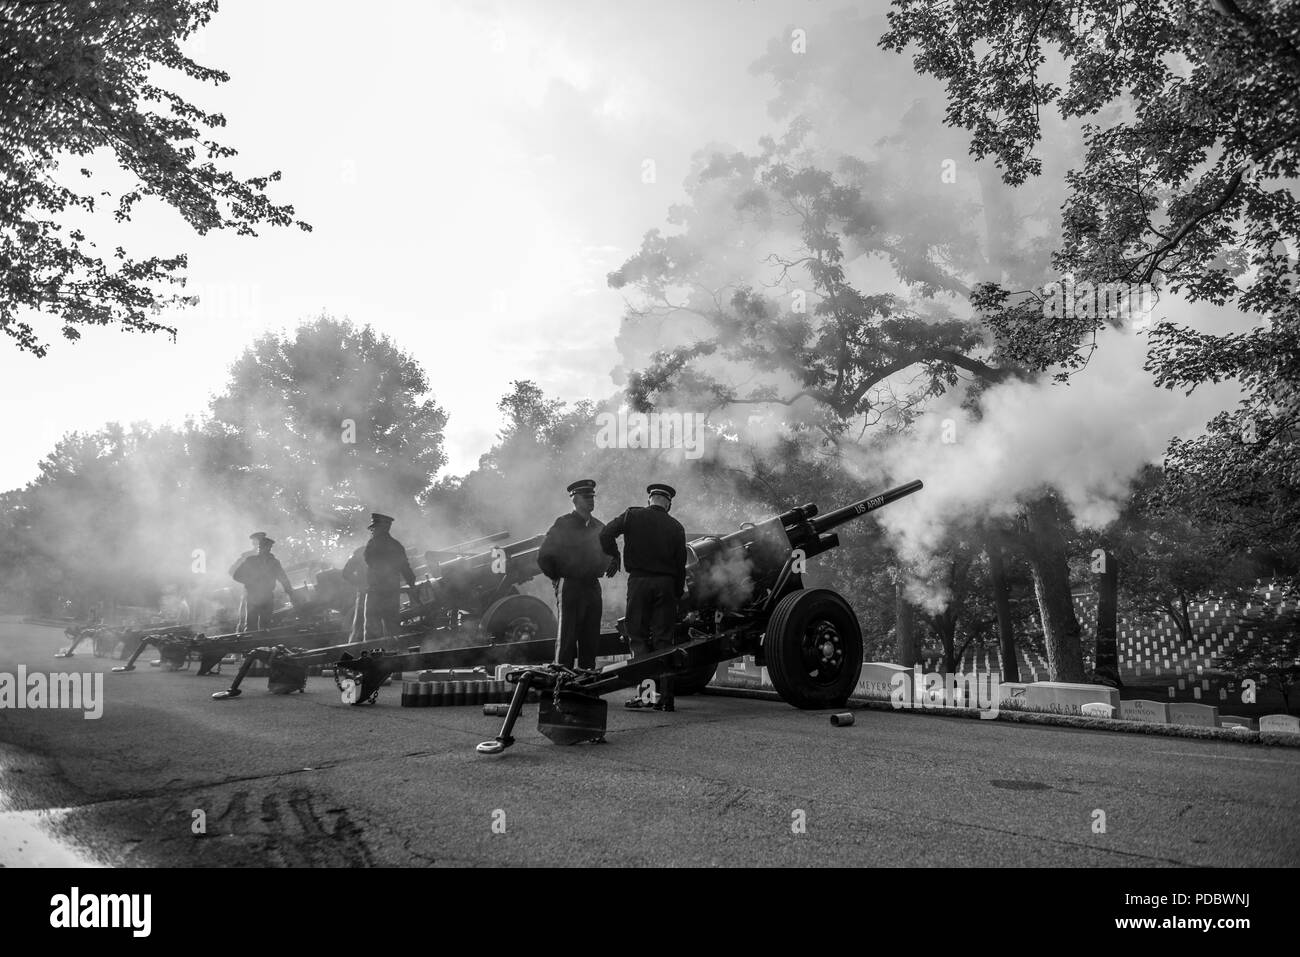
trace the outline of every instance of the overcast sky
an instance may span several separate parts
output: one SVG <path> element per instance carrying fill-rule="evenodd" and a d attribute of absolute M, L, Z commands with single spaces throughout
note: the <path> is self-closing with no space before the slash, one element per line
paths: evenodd
<path fill-rule="evenodd" d="M 294 205 L 315 231 L 267 230 L 259 239 L 194 235 L 170 210 L 141 211 L 129 234 L 134 255 L 188 253 L 192 291 L 207 298 L 203 306 L 175 316 L 179 339 L 88 328 L 79 344 L 66 343 L 48 323 L 39 332 L 54 344 L 42 360 L 0 343 L 0 396 L 11 410 L 0 488 L 21 486 L 61 435 L 115 421 L 177 422 L 202 412 L 236 355 L 260 332 L 289 328 L 324 311 L 374 325 L 419 359 L 429 374 L 434 397 L 451 415 L 446 435 L 452 473 L 473 469 L 500 425 L 495 403 L 515 378 L 530 378 L 561 398 L 605 397 L 617 388 L 610 378 L 623 299 L 603 281 L 679 198 L 692 151 L 716 141 L 751 150 L 759 136 L 782 128 L 766 114 L 772 83 L 748 70 L 770 39 L 825 16 L 832 7 L 806 0 L 657 0 L 653 3 L 395 2 L 353 3 L 227 0 L 194 45 L 196 59 L 232 75 L 227 85 L 193 91 L 199 106 L 224 113 L 230 123 L 218 138 L 239 149 L 241 173 L 284 172 L 271 197 Z M 657 182 L 641 182 L 646 159 L 656 162 Z"/>

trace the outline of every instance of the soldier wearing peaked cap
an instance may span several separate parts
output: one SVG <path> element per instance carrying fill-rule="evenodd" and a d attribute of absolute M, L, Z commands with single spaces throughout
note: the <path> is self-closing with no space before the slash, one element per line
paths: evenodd
<path fill-rule="evenodd" d="M 364 555 L 366 546 L 363 544 L 355 549 L 343 567 L 341 574 L 343 581 L 352 588 L 355 594 L 354 609 L 348 643 L 362 642 L 365 637 L 365 614 L 366 594 L 368 585 L 366 564 Z"/>
<path fill-rule="evenodd" d="M 399 612 L 402 580 L 413 590 L 415 586 L 415 577 L 403 545 L 389 534 L 394 518 L 380 513 L 372 513 L 372 520 L 368 527 L 371 531 L 371 538 L 364 548 L 363 557 L 366 569 L 365 638 L 391 637 L 396 638 L 400 630 Z"/>
<path fill-rule="evenodd" d="M 601 575 L 612 577 L 620 569 L 617 548 L 611 557 L 601 548 L 600 535 L 605 525 L 593 516 L 596 484 L 594 480 L 584 479 L 571 483 L 566 489 L 573 503 L 573 511 L 556 519 L 539 548 L 538 565 L 555 585 L 559 612 L 559 627 L 556 662 L 563 665 L 588 669 L 594 668 L 599 639 L 602 608 L 602 597 L 599 579 Z"/>
<path fill-rule="evenodd" d="M 256 546 L 256 551 L 247 553 L 231 568 L 231 577 L 245 587 L 246 618 L 244 627 L 248 630 L 260 630 L 271 627 L 271 617 L 274 610 L 274 591 L 277 581 L 293 602 L 295 598 L 291 584 L 279 561 L 271 552 L 274 541 L 264 532 L 256 532 L 249 536 Z"/>
<path fill-rule="evenodd" d="M 685 589 L 686 544 L 683 526 L 668 514 L 676 491 L 664 483 L 653 483 L 647 487 L 648 506 L 632 507 L 606 525 L 600 535 L 600 543 L 607 554 L 617 555 L 615 540 L 621 534 L 624 539 L 623 564 L 629 574 L 625 623 L 634 654 L 645 654 L 664 650 L 675 643 L 678 598 Z M 669 683 L 665 693 L 665 707 L 670 710 L 673 702 Z"/>

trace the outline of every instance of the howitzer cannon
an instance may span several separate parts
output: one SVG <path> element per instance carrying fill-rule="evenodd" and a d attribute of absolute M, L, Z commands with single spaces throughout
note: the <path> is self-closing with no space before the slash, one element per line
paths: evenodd
<path fill-rule="evenodd" d="M 391 675 L 411 670 L 485 666 L 501 663 L 542 663 L 553 659 L 558 627 L 553 610 L 541 599 L 519 593 L 517 586 L 541 573 L 536 561 L 543 535 L 467 555 L 467 547 L 505 540 L 509 534 L 503 532 L 428 554 L 428 568 L 438 576 L 416 584 L 409 603 L 401 612 L 402 631 L 395 637 L 398 649 L 420 643 L 420 651 L 393 651 L 393 638 L 321 648 L 273 638 L 265 632 L 228 690 L 212 695 L 219 700 L 238 697 L 243 679 L 254 661 L 269 665 L 268 688 L 274 694 L 304 689 L 309 665 L 335 663 L 335 679 L 347 704 L 373 704 L 384 681 Z M 449 648 L 449 643 L 466 637 L 488 642 Z M 614 652 L 627 651 L 621 643 Z"/>
<path fill-rule="evenodd" d="M 284 644 L 257 647 L 249 649 L 230 687 L 224 691 L 215 693 L 211 696 L 217 700 L 237 698 L 242 694 L 241 685 L 254 664 L 261 663 L 268 667 L 268 690 L 274 694 L 288 694 L 304 691 L 311 666 L 324 664 L 341 656 L 346 658 L 349 652 L 357 653 L 388 647 L 391 643 L 387 638 L 368 641 L 317 648 L 290 647 Z"/>
<path fill-rule="evenodd" d="M 431 579 L 418 583 L 411 595 L 411 602 L 400 614 L 404 635 L 425 639 L 435 645 L 445 645 L 444 633 L 463 633 L 475 630 L 495 641 L 555 640 L 558 626 L 554 613 L 545 601 L 519 592 L 518 586 L 540 574 L 536 557 L 544 537 L 539 535 L 472 554 L 458 554 L 448 560 L 438 560 L 438 553 L 428 552 Z M 508 533 L 499 533 L 469 544 L 505 539 Z"/>
<path fill-rule="evenodd" d="M 311 665 L 333 664 L 335 681 L 345 705 L 374 704 L 385 680 L 392 674 L 414 670 L 489 667 L 499 664 L 539 664 L 552 660 L 555 650 L 554 639 L 535 639 L 442 649 L 430 652 L 393 653 L 387 638 L 311 650 L 286 646 L 260 647 L 249 651 L 229 689 L 211 695 L 216 701 L 239 697 L 243 681 L 254 661 L 268 665 L 268 690 L 276 695 L 304 691 Z M 626 647 L 620 644 L 608 653 L 624 652 Z"/>
<path fill-rule="evenodd" d="M 115 673 L 133 672 L 140 654 L 150 645 L 158 650 L 161 669 L 171 671 L 182 670 L 193 657 L 198 659 L 197 676 L 204 676 L 218 672 L 221 661 L 229 655 L 245 653 L 270 642 L 282 643 L 290 640 L 300 647 L 317 648 L 345 640 L 349 632 L 340 624 L 328 629 L 318 625 L 293 624 L 258 631 L 208 636 L 188 628 L 161 630 L 143 635 L 139 645 L 123 665 L 112 668 Z"/>
<path fill-rule="evenodd" d="M 67 658 L 74 657 L 76 648 L 85 640 L 91 640 L 94 652 L 98 657 L 98 640 L 100 636 L 112 630 L 107 626 L 100 623 L 92 623 L 84 625 L 75 625 L 65 628 L 65 636 L 70 639 L 72 643 L 53 654 L 57 658 Z"/>
<path fill-rule="evenodd" d="M 292 604 L 273 612 L 271 627 L 255 631 L 242 631 L 208 635 L 190 626 L 175 626 L 155 628 L 136 633 L 139 642 L 124 665 L 111 669 L 118 673 L 134 671 L 138 659 L 147 647 L 154 647 L 159 653 L 159 665 L 163 670 L 174 671 L 187 667 L 192 657 L 198 660 L 197 676 L 214 674 L 223 658 L 271 643 L 290 641 L 309 648 L 318 648 L 346 639 L 347 631 L 340 614 L 347 605 L 346 590 L 334 571 L 328 569 L 317 575 L 317 589 L 314 597 L 305 597 L 309 592 L 308 588 L 295 589 Z"/>
<path fill-rule="evenodd" d="M 688 542 L 687 595 L 672 648 L 613 664 L 600 671 L 577 671 L 555 664 L 529 669 L 507 676 L 517 685 L 499 736 L 478 746 L 479 754 L 498 754 L 514 743 L 512 732 L 530 687 L 543 690 L 538 728 L 556 743 L 603 740 L 607 706 L 601 695 L 650 682 L 664 682 L 670 690 L 677 681 L 699 685 L 720 663 L 748 654 L 767 667 L 775 690 L 789 703 L 804 710 L 842 706 L 856 686 L 861 672 L 863 647 L 859 620 L 845 599 L 830 589 L 805 589 L 801 578 L 806 559 L 839 546 L 833 529 L 923 488 L 919 479 L 824 514 L 810 502 L 724 536 L 704 536 Z M 667 692 L 665 705 L 671 710 L 673 691 Z"/>
<path fill-rule="evenodd" d="M 93 655 L 102 658 L 129 654 L 125 649 L 137 650 L 145 637 L 186 629 L 177 623 L 156 625 L 143 629 L 137 626 L 113 625 L 95 623 L 82 626 L 71 626 L 65 630 L 65 635 L 72 640 L 71 644 L 55 653 L 56 658 L 74 658 L 77 647 L 85 641 L 90 641 Z"/>

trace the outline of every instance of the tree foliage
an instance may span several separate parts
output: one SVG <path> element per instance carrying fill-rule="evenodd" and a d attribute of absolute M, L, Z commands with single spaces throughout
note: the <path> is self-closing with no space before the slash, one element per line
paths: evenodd
<path fill-rule="evenodd" d="M 1119 588 L 1125 606 L 1138 620 L 1153 621 L 1166 614 L 1174 621 L 1184 642 L 1192 641 L 1191 606 L 1207 600 L 1245 601 L 1256 581 L 1256 567 L 1245 554 L 1223 550 L 1213 529 L 1196 521 L 1171 501 L 1161 469 L 1149 466 L 1122 513 L 1106 536 L 1119 563 Z"/>
<path fill-rule="evenodd" d="M 98 0 L 92 4 L 5 0 L 0 3 L 0 327 L 21 349 L 43 357 L 48 347 L 36 316 L 56 317 L 66 338 L 77 339 L 80 326 L 116 323 L 131 331 L 176 333 L 156 318 L 163 307 L 193 300 L 167 292 L 184 281 L 185 255 L 133 256 L 119 245 L 106 255 L 84 225 L 94 214 L 108 212 L 116 223 L 128 222 L 143 198 L 151 197 L 173 208 L 199 235 L 226 229 L 253 236 L 261 225 L 311 227 L 296 219 L 293 206 L 273 204 L 265 190 L 281 173 L 242 178 L 229 169 L 236 150 L 213 139 L 213 131 L 226 124 L 222 114 L 207 112 L 163 84 L 163 77 L 179 75 L 206 85 L 227 82 L 227 73 L 199 65 L 183 52 L 182 43 L 211 20 L 217 0 Z M 94 154 L 109 156 L 127 177 L 128 187 L 114 195 L 92 172 Z"/>
<path fill-rule="evenodd" d="M 900 52 L 915 45 L 914 66 L 947 84 L 947 122 L 970 131 L 971 154 L 996 159 L 1007 182 L 1021 183 L 1039 173 L 1043 112 L 1050 107 L 1083 124 L 1083 162 L 1069 174 L 1056 267 L 1079 281 L 1145 283 L 1255 316 L 1254 328 L 1215 335 L 1162 321 L 1151 331 L 1147 366 L 1160 386 L 1191 391 L 1203 383 L 1237 379 L 1246 391 L 1240 406 L 1216 416 L 1203 436 L 1172 444 L 1167 466 L 1200 505 L 1232 500 L 1241 506 L 1234 542 L 1265 538 L 1295 550 L 1300 519 L 1300 306 L 1296 259 L 1300 251 L 1300 203 L 1293 188 L 1300 162 L 1300 6 L 1259 0 L 1133 3 L 1111 0 L 1058 4 L 1026 0 L 952 4 L 935 0 L 905 0 L 892 9 L 883 47 Z M 1097 314 L 1045 320 L 1037 293 L 1018 297 L 991 283 L 978 290 L 979 301 L 1006 339 L 1043 337 L 1056 343 L 1043 360 L 1060 363 L 1112 316 Z"/>
<path fill-rule="evenodd" d="M 232 367 L 228 384 L 212 402 L 208 417 L 176 427 L 110 423 L 97 432 L 66 434 L 40 464 L 40 475 L 25 488 L 6 493 L 0 521 L 0 595 L 26 608 L 49 608 L 56 594 L 89 602 L 113 600 L 133 605 L 150 605 L 166 585 L 188 590 L 230 587 L 225 571 L 256 528 L 270 532 L 286 562 L 333 558 L 339 546 L 362 536 L 368 511 L 383 511 L 408 522 L 410 544 L 432 546 L 421 501 L 445 460 L 441 435 L 447 417 L 427 394 L 430 387 L 418 362 L 369 328 L 324 317 L 289 334 L 270 334 L 255 341 Z"/>
<path fill-rule="evenodd" d="M 344 320 L 323 316 L 287 334 L 268 334 L 259 338 L 233 363 L 227 388 L 213 399 L 206 427 L 215 459 L 214 475 L 230 472 L 240 484 L 278 503 L 292 523 L 324 546 L 340 534 L 359 533 L 368 511 L 379 511 L 407 521 L 419 516 L 419 504 L 446 460 L 442 434 L 448 416 L 427 394 L 431 387 L 420 364 L 384 335 Z"/>
<path fill-rule="evenodd" d="M 996 381 L 1008 374 L 979 358 L 983 336 L 977 325 L 951 316 L 918 315 L 893 294 L 864 292 L 846 273 L 845 258 L 875 251 L 898 260 L 900 268 L 922 274 L 924 256 L 885 227 L 899 219 L 879 209 L 871 186 L 878 173 L 867 164 L 847 160 L 837 173 L 798 163 L 798 129 L 779 143 L 766 138 L 758 155 L 702 153 L 687 188 L 692 204 L 675 212 L 684 229 L 667 237 L 656 229 L 647 233 L 638 252 L 607 278 L 612 288 L 634 288 L 639 294 L 627 320 L 663 335 L 679 327 L 690 334 L 688 344 L 655 352 L 647 366 L 632 375 L 628 391 L 634 403 L 646 408 L 671 393 L 705 399 L 711 407 L 803 403 L 825 435 L 836 439 L 853 424 L 899 414 L 956 383 L 962 371 Z M 715 256 L 719 231 L 730 231 L 749 254 L 748 262 L 728 263 Z M 898 375 L 912 373 L 911 386 L 898 395 Z M 756 281 L 743 280 L 757 262 L 762 266 Z"/>

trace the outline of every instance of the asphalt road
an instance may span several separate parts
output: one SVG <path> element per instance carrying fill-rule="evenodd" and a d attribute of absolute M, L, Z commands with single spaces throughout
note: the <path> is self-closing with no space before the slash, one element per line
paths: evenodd
<path fill-rule="evenodd" d="M 495 735 L 499 722 L 475 708 L 401 709 L 396 683 L 371 708 L 342 705 L 330 678 L 312 678 L 304 695 L 269 696 L 263 679 L 249 679 L 242 698 L 217 703 L 208 697 L 229 681 L 142 667 L 135 674 L 104 675 L 104 715 L 87 721 L 79 711 L 0 710 L 0 845 L 12 863 L 66 862 L 70 854 L 112 865 L 285 866 L 445 865 L 1256 866 L 1300 865 L 1300 750 L 862 710 L 853 727 L 832 728 L 825 712 L 801 712 L 778 702 L 708 695 L 680 700 L 676 714 L 626 712 L 612 695 L 608 744 L 557 747 L 536 732 L 534 705 L 526 710 L 515 747 L 497 758 L 477 756 L 473 745 Z M 0 672 L 106 671 L 117 662 L 85 655 L 61 662 L 51 656 L 66 641 L 60 630 L 0 619 Z M 55 834 L 58 843 L 42 848 L 26 837 L 34 827 Z M 205 834 L 193 833 L 201 811 Z"/>

